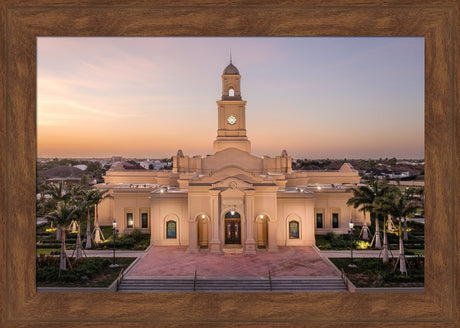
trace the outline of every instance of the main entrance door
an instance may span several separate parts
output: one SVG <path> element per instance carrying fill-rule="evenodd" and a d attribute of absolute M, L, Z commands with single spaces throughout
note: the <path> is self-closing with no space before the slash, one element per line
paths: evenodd
<path fill-rule="evenodd" d="M 233 211 L 231 212 L 226 213 L 225 218 L 225 244 L 241 244 L 241 219 L 239 213 Z"/>

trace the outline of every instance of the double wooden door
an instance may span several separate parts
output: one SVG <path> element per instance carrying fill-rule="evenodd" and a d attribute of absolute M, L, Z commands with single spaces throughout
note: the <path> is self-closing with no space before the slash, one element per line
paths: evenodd
<path fill-rule="evenodd" d="M 241 219 L 225 219 L 225 243 L 228 244 L 241 244 Z"/>

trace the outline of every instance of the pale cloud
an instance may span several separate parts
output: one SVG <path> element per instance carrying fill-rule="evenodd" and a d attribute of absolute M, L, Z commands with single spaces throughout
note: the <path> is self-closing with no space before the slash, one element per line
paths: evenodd
<path fill-rule="evenodd" d="M 165 96 L 160 97 L 143 94 L 137 97 L 133 97 L 128 94 L 114 93 L 113 98 L 95 94 L 84 94 L 80 89 L 81 85 L 87 87 L 94 89 L 103 89 L 108 87 L 108 84 L 100 81 L 76 79 L 68 79 L 57 77 L 45 77 L 38 77 L 38 97 L 37 101 L 38 115 L 38 125 L 60 125 L 77 121 L 85 121 L 89 115 L 93 119 L 100 120 L 105 119 L 116 120 L 141 119 L 149 112 L 159 112 L 163 110 L 168 98 Z"/>
<path fill-rule="evenodd" d="M 44 74 L 37 79 L 37 85 L 39 89 L 40 93 L 48 93 L 57 94 L 67 92 L 75 92 L 76 88 L 82 87 L 94 89 L 104 89 L 109 87 L 112 85 L 108 81 L 91 79 L 87 78 L 68 78 L 52 76 L 47 76 Z"/>
<path fill-rule="evenodd" d="M 81 145 L 67 143 L 62 152 L 71 153 L 70 146 L 75 147 L 74 152 L 99 154 L 112 152 L 123 147 L 124 154 L 165 152 L 172 154 L 180 147 L 199 154 L 208 152 L 216 133 L 217 110 L 215 100 L 219 99 L 221 88 L 220 75 L 228 62 L 230 49 L 233 55 L 233 61 L 242 75 L 242 98 L 247 101 L 247 128 L 254 150 L 260 149 L 269 155 L 279 155 L 280 150 L 285 148 L 304 157 L 315 154 L 340 154 L 347 151 L 360 151 L 354 145 L 365 139 L 369 139 L 383 151 L 404 142 L 403 133 L 395 133 L 389 110 L 396 112 L 398 119 L 408 127 L 405 132 L 423 138 L 423 89 L 410 90 L 402 82 L 397 95 L 392 88 L 384 89 L 385 84 L 374 85 L 367 75 L 357 79 L 366 59 L 376 55 L 385 56 L 389 50 L 398 52 L 399 46 L 383 38 L 375 38 L 372 45 L 356 38 L 351 48 L 343 37 L 339 45 L 331 38 L 259 38 L 38 38 L 37 92 L 38 143 L 44 140 L 71 138 L 74 132 L 96 142 Z M 369 75 L 396 81 L 377 65 L 368 64 Z M 367 138 L 364 132 L 382 134 L 381 138 Z M 415 72 L 418 68 L 409 61 L 404 64 Z M 400 139 L 385 137 L 389 130 Z M 423 87 L 423 65 L 420 66 L 422 78 L 417 80 Z M 420 51 L 423 59 L 423 47 L 417 46 L 412 52 Z M 415 97 L 422 100 L 414 105 Z M 59 153 L 57 145 L 52 151 Z M 377 120 L 380 128 L 374 126 Z"/>
<path fill-rule="evenodd" d="M 86 76 L 97 81 L 103 81 L 111 86 L 129 83 L 139 83 L 153 85 L 151 84 L 158 85 L 158 81 L 152 80 L 152 76 L 159 75 L 163 75 L 158 64 L 139 56 L 135 56 L 128 54 L 122 54 L 117 58 L 108 58 L 106 57 L 92 58 L 91 62 L 87 61 L 81 62 L 81 66 L 78 74 Z"/>

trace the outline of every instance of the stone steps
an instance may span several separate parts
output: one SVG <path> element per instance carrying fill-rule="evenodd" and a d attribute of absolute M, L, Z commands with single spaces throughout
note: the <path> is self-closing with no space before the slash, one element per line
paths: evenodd
<path fill-rule="evenodd" d="M 244 278 L 240 279 L 230 278 L 198 278 L 195 285 L 193 279 L 132 279 L 126 278 L 122 281 L 118 291 L 123 292 L 226 292 L 327 292 L 347 292 L 344 282 L 338 277 L 315 278 L 276 278 L 272 279 L 272 284 L 270 289 L 270 282 L 268 278 Z"/>

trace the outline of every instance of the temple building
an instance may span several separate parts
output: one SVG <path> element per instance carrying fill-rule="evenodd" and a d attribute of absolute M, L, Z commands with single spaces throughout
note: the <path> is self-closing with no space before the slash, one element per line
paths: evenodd
<path fill-rule="evenodd" d="M 173 170 L 151 170 L 126 168 L 121 162 L 112 166 L 105 176 L 105 183 L 97 185 L 98 189 L 107 189 L 112 197 L 104 199 L 98 207 L 98 220 L 100 225 L 111 225 L 113 220 L 117 220 L 119 232 L 126 233 L 137 228 L 151 235 L 151 245 L 169 245 L 186 246 L 189 252 L 205 251 L 215 253 L 230 251 L 249 253 L 264 251 L 276 252 L 279 246 L 307 246 L 315 244 L 315 234 L 324 234 L 328 232 L 347 233 L 350 220 L 359 225 L 371 222 L 363 213 L 345 204 L 352 195 L 349 188 L 357 185 L 360 181 L 359 173 L 346 163 L 337 171 L 293 171 L 291 158 L 284 149 L 280 155 L 273 158 L 266 156 L 258 157 L 251 154 L 251 143 L 247 136 L 246 123 L 246 103 L 241 94 L 241 75 L 231 61 L 222 74 L 222 97 L 217 102 L 217 136 L 214 142 L 214 155 L 186 157 L 180 149 L 173 158 Z"/>

